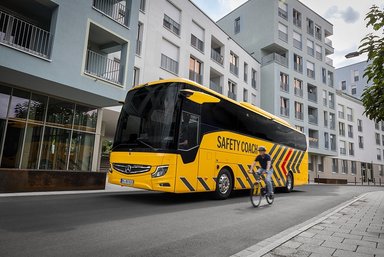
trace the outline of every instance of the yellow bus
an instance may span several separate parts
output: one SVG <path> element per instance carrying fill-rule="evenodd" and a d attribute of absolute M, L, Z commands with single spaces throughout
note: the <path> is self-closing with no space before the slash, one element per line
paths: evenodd
<path fill-rule="evenodd" d="M 306 185 L 308 178 L 308 157 L 306 136 L 283 120 L 248 103 L 239 103 L 216 92 L 187 79 L 175 78 L 166 80 L 161 80 L 137 86 L 128 92 L 118 122 L 113 146 L 110 156 L 110 169 L 108 175 L 108 183 L 149 190 L 178 193 L 201 192 L 214 192 L 218 199 L 226 199 L 233 190 L 248 189 L 255 181 L 255 177 L 247 172 L 257 153 L 258 146 L 265 146 L 273 161 L 273 182 L 276 187 L 282 187 L 289 193 L 294 185 Z"/>

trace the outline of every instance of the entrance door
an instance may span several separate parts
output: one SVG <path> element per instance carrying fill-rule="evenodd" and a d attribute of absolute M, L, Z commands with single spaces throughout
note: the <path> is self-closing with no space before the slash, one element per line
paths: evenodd
<path fill-rule="evenodd" d="M 367 166 L 366 163 L 361 163 L 361 178 L 363 182 L 367 182 L 366 169 Z"/>

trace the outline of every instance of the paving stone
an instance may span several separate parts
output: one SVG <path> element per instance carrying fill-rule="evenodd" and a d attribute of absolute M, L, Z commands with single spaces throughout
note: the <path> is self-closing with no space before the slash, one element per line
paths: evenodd
<path fill-rule="evenodd" d="M 310 228 L 310 229 L 306 231 L 316 234 L 328 235 L 332 235 L 334 232 L 335 231 L 324 230 L 320 230 L 312 228 Z"/>
<path fill-rule="evenodd" d="M 374 257 L 374 255 L 372 254 L 366 254 L 353 252 L 349 251 L 341 250 L 336 250 L 333 254 L 332 256 L 339 257 Z"/>
<path fill-rule="evenodd" d="M 336 237 L 341 237 L 351 239 L 355 239 L 359 240 L 362 239 L 363 236 L 359 235 L 355 235 L 344 233 L 339 233 L 337 232 L 332 235 Z"/>
<path fill-rule="evenodd" d="M 349 234 L 351 231 L 351 229 L 345 229 L 330 227 L 331 228 L 327 228 L 324 230 L 331 231 L 341 233 Z"/>
<path fill-rule="evenodd" d="M 312 238 L 318 239 L 327 240 L 335 242 L 337 242 L 341 243 L 344 239 L 345 238 L 339 237 L 335 237 L 327 235 L 318 234 L 316 235 Z"/>
<path fill-rule="evenodd" d="M 322 230 L 326 227 L 320 225 L 316 225 L 312 227 L 312 228 L 320 230 Z"/>
<path fill-rule="evenodd" d="M 305 231 L 299 234 L 299 236 L 303 237 L 311 238 L 316 234 L 311 232 Z"/>
<path fill-rule="evenodd" d="M 296 242 L 291 240 L 289 241 L 288 241 L 282 245 L 282 246 L 296 249 L 304 243 L 298 242 Z"/>
<path fill-rule="evenodd" d="M 312 257 L 332 257 L 332 255 L 324 254 L 313 253 L 309 256 Z"/>
<path fill-rule="evenodd" d="M 354 251 L 357 249 L 357 246 L 355 245 L 341 243 L 329 241 L 325 241 L 321 246 L 328 247 L 332 248 L 345 250 Z"/>
<path fill-rule="evenodd" d="M 382 243 L 384 243 L 384 238 L 381 238 L 369 236 L 363 236 L 363 239 L 361 240 L 368 241 Z"/>
<path fill-rule="evenodd" d="M 346 239 L 344 239 L 343 244 L 348 244 L 356 246 L 362 246 L 371 247 L 375 248 L 377 243 L 375 242 L 368 241 L 362 240 Z"/>
<path fill-rule="evenodd" d="M 361 253 L 371 254 L 375 254 L 377 256 L 384 256 L 384 249 L 375 248 L 371 248 L 360 246 L 358 247 L 356 252 Z"/>
<path fill-rule="evenodd" d="M 297 236 L 292 239 L 293 241 L 307 244 L 316 245 L 320 245 L 325 241 L 321 239 L 309 238 Z"/>
<path fill-rule="evenodd" d="M 297 249 L 286 247 L 281 246 L 276 248 L 272 251 L 272 253 L 277 255 L 286 256 L 294 254 L 297 252 Z"/>
<path fill-rule="evenodd" d="M 316 245 L 308 244 L 304 244 L 299 247 L 299 250 L 321 254 L 325 254 L 332 255 L 332 253 L 337 249 L 332 248 L 324 247 Z"/>
<path fill-rule="evenodd" d="M 378 249 L 384 249 L 384 243 L 378 243 L 377 246 Z"/>

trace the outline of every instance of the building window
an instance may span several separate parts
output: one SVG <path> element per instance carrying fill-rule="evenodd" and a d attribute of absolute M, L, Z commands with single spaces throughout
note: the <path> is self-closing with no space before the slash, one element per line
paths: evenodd
<path fill-rule="evenodd" d="M 334 79 L 333 72 L 329 71 L 327 73 L 328 86 L 331 87 L 335 86 L 334 85 Z"/>
<path fill-rule="evenodd" d="M 357 94 L 357 90 L 356 86 L 355 86 L 351 88 L 351 93 L 352 95 L 356 95 Z"/>
<path fill-rule="evenodd" d="M 338 104 L 338 116 L 340 119 L 344 119 L 345 115 L 344 114 L 344 105 Z"/>
<path fill-rule="evenodd" d="M 322 81 L 325 85 L 327 82 L 327 73 L 325 68 L 322 68 Z"/>
<path fill-rule="evenodd" d="M 310 79 L 311 78 L 315 79 L 315 64 L 311 62 L 307 61 L 307 75 Z"/>
<path fill-rule="evenodd" d="M 133 86 L 135 86 L 139 85 L 140 81 L 139 83 L 140 73 L 140 69 L 136 67 L 134 67 L 133 83 Z"/>
<path fill-rule="evenodd" d="M 294 92 L 296 96 L 303 97 L 303 81 L 296 78 L 294 78 L 294 91 L 296 92 Z"/>
<path fill-rule="evenodd" d="M 304 133 L 304 127 L 296 125 L 295 128 L 303 133 Z"/>
<path fill-rule="evenodd" d="M 325 149 L 329 149 L 329 134 L 326 132 L 324 132 L 324 145 Z"/>
<path fill-rule="evenodd" d="M 362 120 L 361 119 L 357 119 L 358 131 L 361 132 L 363 131 L 362 122 Z"/>
<path fill-rule="evenodd" d="M 238 76 L 239 68 L 239 57 L 231 51 L 230 54 L 230 72 L 235 75 Z"/>
<path fill-rule="evenodd" d="M 145 12 L 146 8 L 146 0 L 140 0 L 140 5 L 139 10 L 143 12 Z"/>
<path fill-rule="evenodd" d="M 381 160 L 381 149 L 379 148 L 377 148 L 377 160 Z"/>
<path fill-rule="evenodd" d="M 352 108 L 347 107 L 347 120 L 351 122 L 353 122 L 353 112 Z"/>
<path fill-rule="evenodd" d="M 342 160 L 342 173 L 347 174 L 348 172 L 348 161 L 346 160 Z"/>
<path fill-rule="evenodd" d="M 352 125 L 348 125 L 348 136 L 349 138 L 353 138 L 353 126 Z"/>
<path fill-rule="evenodd" d="M 234 24 L 234 33 L 236 34 L 240 32 L 240 17 L 239 17 L 235 19 Z"/>
<path fill-rule="evenodd" d="M 303 58 L 300 56 L 296 54 L 294 54 L 294 70 L 300 73 L 304 72 L 303 71 Z"/>
<path fill-rule="evenodd" d="M 376 145 L 380 145 L 380 134 L 379 133 L 375 133 L 375 135 Z"/>
<path fill-rule="evenodd" d="M 248 82 L 248 64 L 244 62 L 244 82 Z"/>
<path fill-rule="evenodd" d="M 163 21 L 163 26 L 173 33 L 179 36 L 180 34 L 180 29 L 181 13 L 180 9 L 179 9 L 171 3 L 169 1 L 165 1 L 165 5 L 163 7 L 165 11 Z"/>
<path fill-rule="evenodd" d="M 129 24 L 129 19 L 130 9 L 127 5 L 130 1 L 123 0 L 121 1 L 110 1 L 98 0 L 94 0 L 93 3 L 93 7 L 101 12 L 111 18 L 115 21 L 126 26 L 130 25 Z"/>
<path fill-rule="evenodd" d="M 255 106 L 256 106 L 256 100 L 257 102 L 256 98 L 257 99 L 255 94 L 252 93 L 251 96 L 251 104 Z"/>
<path fill-rule="evenodd" d="M 354 70 L 353 73 L 353 77 L 355 82 L 359 81 L 359 71 L 358 70 Z"/>
<path fill-rule="evenodd" d="M 294 25 L 300 28 L 301 28 L 302 22 L 302 16 L 300 12 L 299 12 L 295 9 L 293 9 L 293 21 Z"/>
<path fill-rule="evenodd" d="M 324 111 L 324 127 L 328 127 L 328 112 L 326 111 Z"/>
<path fill-rule="evenodd" d="M 161 68 L 170 72 L 176 75 L 178 74 L 179 69 L 179 65 L 178 61 L 179 57 L 179 48 L 168 41 L 164 39 L 163 39 L 162 43 L 161 58 Z"/>
<path fill-rule="evenodd" d="M 252 78 L 251 78 L 252 80 L 251 85 L 252 83 L 252 88 L 257 89 L 257 82 L 256 84 L 257 78 L 257 71 L 253 69 L 252 70 Z"/>
<path fill-rule="evenodd" d="M 321 28 L 320 26 L 316 24 L 315 27 L 315 38 L 321 41 L 322 39 L 322 35 Z"/>
<path fill-rule="evenodd" d="M 336 123 L 335 118 L 335 114 L 333 113 L 329 113 L 329 117 L 330 127 L 331 130 L 335 130 L 335 121 Z"/>
<path fill-rule="evenodd" d="M 341 84 L 341 90 L 346 90 L 346 81 L 342 81 Z"/>
<path fill-rule="evenodd" d="M 295 102 L 295 118 L 299 120 L 303 120 L 304 116 L 304 111 L 303 104 L 298 102 Z"/>
<path fill-rule="evenodd" d="M 195 48 L 201 52 L 204 52 L 204 36 L 205 32 L 203 28 L 198 25 L 194 22 L 192 22 L 192 26 L 191 41 L 191 46 Z"/>
<path fill-rule="evenodd" d="M 382 144 L 384 147 L 384 135 L 382 135 Z"/>
<path fill-rule="evenodd" d="M 171 18 L 165 14 L 164 15 L 163 22 L 163 26 L 166 28 L 170 31 L 177 35 L 180 35 L 180 27 L 179 23 L 178 23 Z"/>
<path fill-rule="evenodd" d="M 313 36 L 314 34 L 314 22 L 312 20 L 307 18 L 306 20 L 307 22 L 307 33 Z"/>
<path fill-rule="evenodd" d="M 288 42 L 288 27 L 281 23 L 278 23 L 278 35 L 279 39 L 285 42 Z"/>
<path fill-rule="evenodd" d="M 280 89 L 285 92 L 289 92 L 289 78 L 288 74 L 286 74 L 282 72 L 280 72 Z"/>
<path fill-rule="evenodd" d="M 339 135 L 341 136 L 345 136 L 345 124 L 341 122 L 339 122 Z"/>
<path fill-rule="evenodd" d="M 191 56 L 190 58 L 189 71 L 189 79 L 194 81 L 200 84 L 202 84 L 203 80 L 203 63 L 195 58 Z"/>
<path fill-rule="evenodd" d="M 228 97 L 236 101 L 237 99 L 237 87 L 236 83 L 232 82 L 233 81 L 228 80 Z"/>
<path fill-rule="evenodd" d="M 336 135 L 332 134 L 330 134 L 330 141 L 331 149 L 332 151 L 336 151 Z"/>
<path fill-rule="evenodd" d="M 351 161 L 351 172 L 352 174 L 356 174 L 357 169 L 356 165 L 356 161 Z"/>
<path fill-rule="evenodd" d="M 289 99 L 282 97 L 280 99 L 280 113 L 282 116 L 289 117 Z"/>
<path fill-rule="evenodd" d="M 358 136 L 359 148 L 362 149 L 364 148 L 364 145 L 363 136 Z"/>
<path fill-rule="evenodd" d="M 308 106 L 308 119 L 309 123 L 317 125 L 318 123 L 318 109 L 314 107 Z"/>
<path fill-rule="evenodd" d="M 351 143 L 350 141 L 349 146 L 349 155 L 354 156 L 354 143 Z"/>
<path fill-rule="evenodd" d="M 279 0 L 278 7 L 278 15 L 283 18 L 283 19 L 288 20 L 288 8 L 287 3 L 284 2 L 286 1 L 280 0 Z"/>
<path fill-rule="evenodd" d="M 294 31 L 293 34 L 293 46 L 296 48 L 301 50 L 302 48 L 302 35 Z"/>
<path fill-rule="evenodd" d="M 320 60 L 321 62 L 322 58 L 322 47 L 320 46 L 321 45 L 315 44 L 315 55 L 316 59 Z"/>
<path fill-rule="evenodd" d="M 244 88 L 243 91 L 243 100 L 244 102 L 248 102 L 248 90 Z"/>
<path fill-rule="evenodd" d="M 334 158 L 332 160 L 332 172 L 334 173 L 338 173 L 338 159 Z"/>
<path fill-rule="evenodd" d="M 328 97 L 329 108 L 334 109 L 335 107 L 335 101 L 334 94 L 330 92 L 328 92 L 329 99 Z"/>
<path fill-rule="evenodd" d="M 328 91 L 324 90 L 322 92 L 323 106 L 327 106 L 327 92 Z"/>
<path fill-rule="evenodd" d="M 307 88 L 308 100 L 313 102 L 317 103 L 317 87 L 313 85 L 308 83 L 307 86 Z"/>
<path fill-rule="evenodd" d="M 309 129 L 308 132 L 308 136 L 309 146 L 312 148 L 318 148 L 319 144 L 318 145 L 319 138 L 318 131 L 316 130 Z"/>
<path fill-rule="evenodd" d="M 139 56 L 141 56 L 142 48 L 143 35 L 144 23 L 143 25 L 140 21 L 138 24 L 138 30 L 136 42 L 136 54 Z"/>
<path fill-rule="evenodd" d="M 307 40 L 307 53 L 312 56 L 314 56 L 314 42 L 312 40 L 308 39 Z"/>

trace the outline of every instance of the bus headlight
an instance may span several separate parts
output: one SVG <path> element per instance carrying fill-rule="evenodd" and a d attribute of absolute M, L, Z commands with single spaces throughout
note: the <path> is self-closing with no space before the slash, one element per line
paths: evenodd
<path fill-rule="evenodd" d="M 168 169 L 168 166 L 159 166 L 155 169 L 157 170 L 153 173 L 152 172 L 152 177 L 154 178 L 163 176 L 167 173 Z"/>

